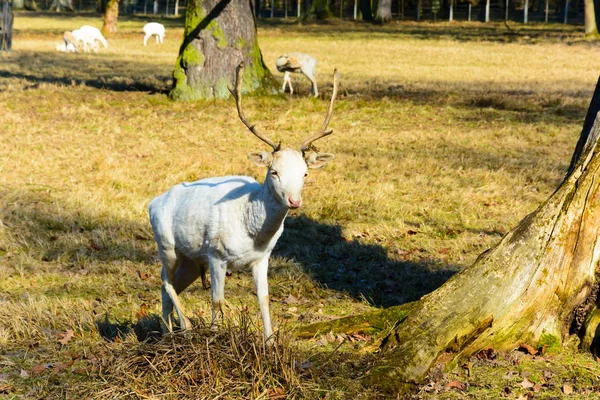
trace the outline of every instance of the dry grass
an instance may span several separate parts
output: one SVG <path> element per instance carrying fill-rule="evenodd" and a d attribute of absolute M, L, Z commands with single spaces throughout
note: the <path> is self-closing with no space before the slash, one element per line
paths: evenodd
<path fill-rule="evenodd" d="M 197 332 L 157 340 L 160 276 L 146 210 L 149 200 L 179 182 L 220 175 L 245 174 L 262 179 L 263 172 L 247 162 L 246 153 L 262 146 L 238 122 L 232 102 L 171 103 L 165 96 L 183 30 L 181 19 L 164 20 L 168 32 L 164 46 L 142 46 L 143 18 L 121 19 L 120 32 L 100 54 L 63 54 L 53 51 L 63 31 L 87 23 L 100 26 L 98 16 L 16 15 L 13 53 L 0 55 L 0 271 L 0 383 L 10 395 L 28 398 L 139 397 L 219 397 L 233 392 L 244 398 L 264 398 L 280 394 L 298 398 L 375 398 L 377 394 L 361 386 L 359 378 L 372 358 L 356 355 L 363 342 L 346 341 L 334 352 L 343 337 L 289 344 L 293 326 L 414 300 L 437 287 L 496 241 L 556 188 L 569 162 L 597 76 L 597 46 L 581 40 L 578 31 L 558 25 L 532 25 L 512 36 L 499 24 L 396 24 L 386 27 L 347 23 L 302 26 L 269 21 L 258 29 L 264 58 L 271 67 L 279 53 L 304 50 L 317 58 L 322 99 L 307 98 L 309 83 L 295 78 L 301 95 L 246 99 L 247 115 L 275 138 L 294 146 L 321 124 L 331 91 L 330 74 L 335 66 L 342 72 L 343 92 L 330 125 L 336 132 L 319 146 L 338 157 L 324 170 L 312 173 L 305 189 L 305 208 L 292 214 L 272 262 L 270 280 L 273 319 L 282 332 L 275 353 L 263 350 L 254 326 L 258 312 L 248 271 L 240 271 L 227 279 L 228 319 L 237 322 L 217 333 Z M 209 312 L 209 293 L 195 286 L 182 297 L 200 327 Z M 498 397 L 498 386 L 479 382 L 478 396 Z M 75 335 L 64 344 L 58 342 L 71 329 Z M 434 396 L 454 396 L 442 390 Z"/>

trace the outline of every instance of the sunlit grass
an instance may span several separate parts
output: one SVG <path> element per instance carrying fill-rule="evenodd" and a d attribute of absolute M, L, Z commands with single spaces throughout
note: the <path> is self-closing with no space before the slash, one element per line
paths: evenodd
<path fill-rule="evenodd" d="M 305 187 L 305 207 L 291 216 L 273 258 L 270 279 L 273 318 L 286 336 L 294 326 L 418 299 L 472 261 L 554 191 L 567 168 L 597 76 L 598 46 L 582 41 L 574 27 L 532 25 L 516 36 L 507 35 L 503 25 L 398 23 L 385 28 L 362 24 L 299 25 L 267 21 L 258 30 L 265 62 L 272 68 L 277 55 L 291 51 L 304 51 L 316 57 L 321 99 L 308 98 L 309 83 L 301 77 L 293 77 L 300 94 L 245 99 L 246 115 L 272 138 L 296 147 L 319 127 L 325 114 L 334 66 L 342 72 L 342 89 L 331 124 L 335 134 L 319 142 L 320 148 L 337 156 L 324 170 L 312 172 Z M 147 217 L 147 202 L 177 183 L 212 176 L 242 174 L 262 179 L 265 173 L 248 162 L 246 153 L 264 147 L 240 123 L 231 100 L 173 104 L 166 96 L 183 31 L 183 19 L 160 20 L 168 27 L 164 45 L 143 46 L 141 28 L 148 18 L 121 18 L 120 31 L 99 54 L 64 54 L 53 51 L 63 32 L 87 24 L 101 27 L 99 16 L 39 17 L 29 14 L 16 14 L 14 52 L 0 55 L 0 223 L 0 320 L 0 373 L 22 397 L 61 397 L 60 393 L 98 393 L 102 363 L 111 360 L 107 347 L 129 355 L 110 339 L 136 347 L 140 328 L 149 337 L 160 309 L 160 269 Z M 310 373 L 311 381 L 335 397 L 364 391 L 356 380 L 344 382 L 341 376 L 360 377 L 363 360 L 350 369 L 343 357 L 336 363 L 322 353 L 336 344 L 300 343 L 314 360 L 327 360 L 328 368 Z M 227 279 L 228 319 L 246 312 L 257 321 L 258 311 L 248 271 L 241 271 Z M 209 293 L 195 286 L 181 296 L 197 323 L 210 315 Z M 65 372 L 30 374 L 35 364 L 72 362 Z M 66 346 L 57 345 L 57 335 L 72 328 L 75 335 Z M 354 345 L 343 345 L 342 354 L 356 352 Z"/>

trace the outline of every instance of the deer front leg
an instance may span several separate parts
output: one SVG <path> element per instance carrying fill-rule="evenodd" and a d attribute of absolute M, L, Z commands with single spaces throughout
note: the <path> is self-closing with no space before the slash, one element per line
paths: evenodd
<path fill-rule="evenodd" d="M 293 88 L 291 82 L 291 75 L 289 71 L 286 71 L 284 74 L 284 79 L 282 91 L 285 92 L 286 83 L 288 86 L 289 84 L 290 90 L 290 94 L 293 94 Z"/>
<path fill-rule="evenodd" d="M 211 329 L 216 328 L 217 324 L 222 317 L 223 314 L 222 307 L 224 300 L 224 288 L 227 269 L 227 263 L 215 258 L 209 260 L 209 265 L 211 281 L 212 309 L 212 314 Z"/>
<path fill-rule="evenodd" d="M 265 257 L 253 265 L 252 269 L 256 292 L 259 304 L 260 311 L 263 324 L 264 334 L 264 338 L 267 343 L 272 342 L 273 338 L 272 337 L 273 333 L 272 328 L 269 310 L 268 276 L 268 269 L 269 253 Z"/>

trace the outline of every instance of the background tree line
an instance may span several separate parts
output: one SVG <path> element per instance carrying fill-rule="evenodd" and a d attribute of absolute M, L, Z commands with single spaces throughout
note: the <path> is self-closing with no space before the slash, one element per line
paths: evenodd
<path fill-rule="evenodd" d="M 254 11 L 258 18 L 291 18 L 312 19 L 337 18 L 384 22 L 392 20 L 468 20 L 485 22 L 487 0 L 254 0 Z M 489 0 L 489 20 L 495 21 L 510 20 L 523 23 L 527 9 L 527 20 L 533 22 L 557 22 L 580 23 L 584 21 L 585 2 L 589 0 Z M 105 12 L 110 0 L 12 0 L 13 8 L 44 11 L 87 12 Z M 119 0 L 119 14 L 146 14 L 166 16 L 175 16 L 184 15 L 188 0 Z"/>

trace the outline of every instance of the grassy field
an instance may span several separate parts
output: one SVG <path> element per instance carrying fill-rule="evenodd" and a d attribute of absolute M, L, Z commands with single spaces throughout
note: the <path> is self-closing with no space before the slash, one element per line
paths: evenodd
<path fill-rule="evenodd" d="M 342 89 L 331 124 L 335 134 L 319 142 L 320 149 L 337 155 L 324 170 L 312 172 L 305 187 L 303 209 L 292 212 L 270 266 L 271 313 L 279 336 L 274 352 L 262 349 L 258 312 L 249 271 L 236 271 L 226 283 L 226 325 L 217 333 L 205 329 L 210 313 L 210 294 L 197 283 L 181 296 L 198 329 L 189 334 L 159 338 L 160 268 L 147 216 L 147 202 L 177 183 L 211 176 L 243 174 L 262 180 L 265 172 L 248 161 L 247 152 L 266 148 L 240 124 L 232 100 L 176 104 L 166 98 L 183 31 L 183 19 L 162 20 L 168 28 L 164 45 L 142 45 L 144 18 L 120 17 L 119 32 L 99 54 L 66 54 L 53 51 L 63 32 L 87 24 L 101 27 L 99 15 L 16 14 L 13 52 L 0 54 L 0 283 L 0 395 L 9 398 L 357 398 L 388 398 L 374 389 L 362 386 L 360 380 L 378 355 L 367 351 L 377 338 L 362 336 L 328 335 L 305 341 L 293 340 L 293 327 L 412 301 L 431 291 L 472 261 L 551 194 L 566 172 L 598 74 L 599 46 L 582 40 L 582 28 L 559 25 L 518 26 L 510 33 L 503 25 L 402 23 L 381 27 L 349 22 L 299 26 L 285 21 L 265 21 L 258 28 L 264 59 L 273 71 L 275 58 L 286 51 L 305 51 L 315 56 L 322 99 L 308 98 L 308 80 L 294 79 L 299 95 L 245 98 L 245 114 L 272 138 L 296 147 L 319 127 L 326 111 L 334 66 L 342 73 Z M 531 356 L 518 351 L 470 360 L 454 371 L 434 371 L 416 398 L 548 398 L 566 395 L 587 399 L 600 385 L 600 366 L 590 354 L 577 352 L 575 339 L 561 353 Z"/>

